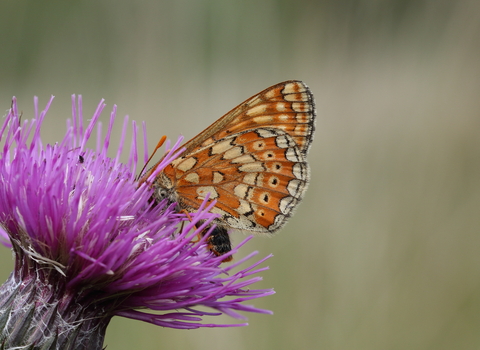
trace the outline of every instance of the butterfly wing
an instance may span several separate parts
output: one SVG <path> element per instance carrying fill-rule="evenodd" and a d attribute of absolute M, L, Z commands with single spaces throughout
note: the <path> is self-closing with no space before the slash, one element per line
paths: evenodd
<path fill-rule="evenodd" d="M 283 226 L 304 194 L 308 183 L 308 166 L 305 158 L 313 137 L 315 113 L 313 98 L 307 86 L 299 81 L 288 81 L 271 87 L 252 97 L 232 110 L 193 139 L 185 144 L 186 151 L 170 165 L 165 168 L 163 172 L 175 189 L 180 207 L 194 213 L 209 193 L 210 200 L 216 200 L 217 204 L 212 211 L 221 215 L 216 224 L 237 229 L 262 233 L 273 233 Z"/>
<path fill-rule="evenodd" d="M 301 152 L 306 156 L 312 140 L 315 127 L 315 108 L 313 96 L 308 87 L 302 81 L 286 81 L 270 87 L 248 99 L 227 113 L 195 137 L 183 145 L 186 149 L 185 154 L 191 153 L 196 148 L 213 144 L 218 140 L 226 137 L 231 134 L 254 129 L 258 127 L 269 127 L 283 130 L 293 138 Z"/>
<path fill-rule="evenodd" d="M 262 233 L 272 233 L 278 230 L 292 214 L 293 210 L 303 196 L 308 180 L 308 165 L 292 138 L 280 129 L 258 128 L 255 130 L 234 134 L 221 140 L 215 145 L 202 148 L 185 158 L 180 158 L 171 165 L 176 168 L 176 189 L 180 202 L 180 206 L 188 211 L 195 211 L 209 193 L 209 199 L 218 201 L 212 211 L 221 215 L 217 223 L 237 229 Z M 193 163 L 191 159 L 195 160 L 193 167 L 189 168 Z"/>

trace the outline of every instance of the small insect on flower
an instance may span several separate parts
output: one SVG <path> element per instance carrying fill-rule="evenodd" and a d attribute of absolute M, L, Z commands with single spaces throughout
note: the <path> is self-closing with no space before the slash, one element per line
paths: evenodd
<path fill-rule="evenodd" d="M 140 178 L 139 183 L 149 182 L 154 189 L 153 200 L 159 202 L 166 199 L 169 203 L 177 203 L 177 210 L 189 213 L 196 212 L 207 197 L 209 202 L 217 201 L 211 212 L 220 215 L 212 222 L 217 225 L 208 238 L 209 249 L 218 256 L 231 252 L 231 245 L 228 229 L 234 229 L 255 233 L 271 235 L 279 230 L 286 222 L 303 197 L 309 182 L 309 170 L 306 157 L 313 138 L 315 127 L 315 109 L 313 96 L 308 87 L 301 81 L 287 81 L 272 86 L 253 96 L 227 113 L 195 137 L 183 145 L 184 150 L 177 159 L 160 171 L 156 170 L 160 161 Z M 231 261 L 231 256 L 227 255 L 223 261 Z"/>

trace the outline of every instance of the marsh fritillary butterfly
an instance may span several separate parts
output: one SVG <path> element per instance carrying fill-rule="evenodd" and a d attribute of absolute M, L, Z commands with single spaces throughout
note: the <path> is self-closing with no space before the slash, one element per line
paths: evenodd
<path fill-rule="evenodd" d="M 232 247 L 227 229 L 232 229 L 269 235 L 279 230 L 286 222 L 304 195 L 309 181 L 309 172 L 306 156 L 312 141 L 315 128 L 315 109 L 313 96 L 308 87 L 301 81 L 286 81 L 270 87 L 246 100 L 219 119 L 198 135 L 183 145 L 185 151 L 158 174 L 151 185 L 154 189 L 153 199 L 158 202 L 164 199 L 177 204 L 178 209 L 188 212 L 196 212 L 209 192 L 209 201 L 217 201 L 211 212 L 219 214 L 218 218 L 214 220 L 216 227 L 208 238 L 209 248 L 215 255 L 219 256 L 229 252 Z M 140 179 L 140 183 L 145 182 L 159 163 L 156 164 Z M 232 257 L 228 257 L 223 261 L 229 261 Z"/>

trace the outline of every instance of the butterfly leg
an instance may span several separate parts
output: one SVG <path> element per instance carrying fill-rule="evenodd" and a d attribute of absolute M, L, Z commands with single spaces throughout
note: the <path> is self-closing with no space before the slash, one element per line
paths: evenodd
<path fill-rule="evenodd" d="M 208 248 L 214 255 L 219 256 L 223 255 L 231 251 L 231 243 L 229 235 L 227 229 L 217 226 L 210 234 L 208 238 L 207 237 Z M 197 235 L 197 240 L 192 241 L 192 243 L 197 243 L 201 237 L 205 236 L 206 232 L 207 232 L 209 227 Z M 192 220 L 190 214 L 186 210 L 182 209 L 180 212 L 184 213 L 191 222 Z M 222 262 L 228 262 L 232 260 L 232 256 L 227 256 Z"/>
<path fill-rule="evenodd" d="M 189 212 L 184 209 L 183 209 L 178 212 L 185 214 L 190 222 L 194 221 L 193 220 L 189 213 Z M 191 241 L 192 243 L 196 243 L 201 239 L 200 234 L 198 234 L 196 239 Z M 184 220 L 182 223 L 181 230 L 183 230 Z M 195 229 L 197 229 L 197 227 L 195 224 Z"/>

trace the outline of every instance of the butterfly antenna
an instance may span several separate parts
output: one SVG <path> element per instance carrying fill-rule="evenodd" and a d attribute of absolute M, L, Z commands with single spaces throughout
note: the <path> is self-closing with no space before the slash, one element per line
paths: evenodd
<path fill-rule="evenodd" d="M 157 144 L 153 152 L 145 164 L 136 179 L 137 181 L 143 173 L 146 167 L 153 157 L 158 149 L 164 144 L 166 140 L 166 136 L 164 135 L 163 135 Z"/>

